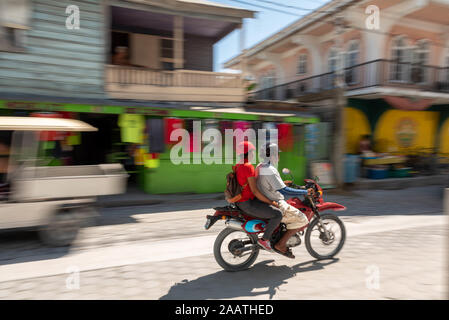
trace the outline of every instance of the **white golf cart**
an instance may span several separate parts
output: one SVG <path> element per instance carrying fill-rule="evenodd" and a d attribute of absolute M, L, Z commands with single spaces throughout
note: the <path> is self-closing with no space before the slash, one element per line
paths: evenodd
<path fill-rule="evenodd" d="M 80 228 L 90 219 L 96 215 L 94 206 L 97 196 L 123 193 L 126 189 L 126 181 L 128 176 L 121 164 L 107 164 L 76 166 L 41 166 L 42 159 L 38 159 L 39 141 L 39 134 L 43 131 L 80 132 L 97 131 L 97 129 L 82 121 L 70 119 L 27 117 L 0 117 L 0 131 L 12 131 L 8 170 L 5 181 L 0 185 L 0 230 L 23 228 L 38 229 L 41 240 L 45 243 L 52 246 L 66 246 L 71 244 L 76 237 Z"/>

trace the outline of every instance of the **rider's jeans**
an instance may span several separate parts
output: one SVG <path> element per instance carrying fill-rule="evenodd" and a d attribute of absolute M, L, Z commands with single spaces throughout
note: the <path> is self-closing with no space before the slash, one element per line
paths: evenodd
<path fill-rule="evenodd" d="M 236 205 L 247 214 L 257 218 L 266 219 L 268 220 L 263 237 L 266 240 L 270 240 L 273 233 L 276 228 L 280 223 L 282 219 L 282 212 L 277 208 L 260 201 L 256 197 L 254 199 L 242 202 L 237 202 Z"/>

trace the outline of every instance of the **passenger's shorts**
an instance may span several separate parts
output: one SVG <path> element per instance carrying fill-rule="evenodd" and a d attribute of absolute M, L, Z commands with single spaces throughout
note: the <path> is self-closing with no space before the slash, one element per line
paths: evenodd
<path fill-rule="evenodd" d="M 281 221 L 282 222 L 286 224 L 288 230 L 289 229 L 298 229 L 308 224 L 308 220 L 306 216 L 306 215 L 296 208 L 290 205 L 284 200 L 280 200 L 279 202 L 278 200 L 279 206 L 279 208 L 282 212 L 283 217 Z"/>

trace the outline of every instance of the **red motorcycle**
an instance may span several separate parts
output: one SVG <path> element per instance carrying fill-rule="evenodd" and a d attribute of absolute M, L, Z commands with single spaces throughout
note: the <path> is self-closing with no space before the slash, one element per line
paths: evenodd
<path fill-rule="evenodd" d="M 313 188 L 314 196 L 307 196 L 303 202 L 298 198 L 290 198 L 287 202 L 305 214 L 309 220 L 309 224 L 305 226 L 288 240 L 287 247 L 291 248 L 301 245 L 301 237 L 305 235 L 304 239 L 306 248 L 310 255 L 319 260 L 332 258 L 339 253 L 345 243 L 346 233 L 343 222 L 333 213 L 321 213 L 322 211 L 331 210 L 338 211 L 347 209 L 338 203 L 324 202 L 322 189 L 315 180 L 305 179 L 305 189 Z M 207 230 L 219 220 L 225 221 L 226 228 L 219 233 L 214 244 L 214 255 L 218 264 L 226 271 L 239 271 L 247 269 L 255 262 L 261 248 L 257 243 L 259 234 L 264 232 L 267 221 L 248 215 L 232 204 L 224 207 L 215 207 L 215 215 L 207 215 L 205 229 Z M 271 240 L 272 247 L 276 244 L 287 230 L 285 224 L 281 222 L 273 234 Z M 303 188 L 292 183 L 289 187 L 296 188 Z M 282 173 L 289 173 L 289 169 L 284 169 Z"/>

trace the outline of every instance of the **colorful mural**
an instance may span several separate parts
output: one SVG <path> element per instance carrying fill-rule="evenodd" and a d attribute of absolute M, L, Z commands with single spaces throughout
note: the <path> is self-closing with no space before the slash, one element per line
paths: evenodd
<path fill-rule="evenodd" d="M 349 99 L 350 106 L 345 108 L 346 120 L 346 145 L 347 153 L 356 153 L 361 135 L 372 134 L 375 152 L 395 152 L 405 154 L 413 153 L 416 151 L 430 150 L 435 147 L 442 153 L 449 154 L 449 117 L 448 106 L 440 105 L 431 106 L 424 110 L 416 111 L 423 108 L 411 108 L 407 111 L 402 108 L 395 108 L 382 99 L 371 100 Z"/>
<path fill-rule="evenodd" d="M 435 138 L 437 130 L 439 116 L 438 112 L 424 111 L 413 111 L 389 110 L 384 113 L 379 120 L 376 126 L 375 137 L 376 150 L 379 152 L 411 152 L 416 149 L 427 149 L 435 147 Z"/>

